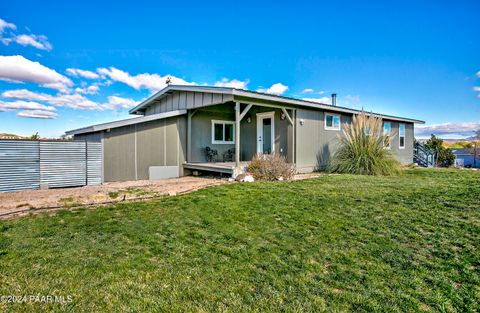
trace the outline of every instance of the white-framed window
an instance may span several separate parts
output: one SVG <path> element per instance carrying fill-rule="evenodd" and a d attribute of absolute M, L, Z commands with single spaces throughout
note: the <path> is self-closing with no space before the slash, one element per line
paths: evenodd
<path fill-rule="evenodd" d="M 212 144 L 235 144 L 235 122 L 231 121 L 213 120 L 212 121 L 211 133 L 212 135 Z"/>
<path fill-rule="evenodd" d="M 400 149 L 404 149 L 405 147 L 405 124 L 401 123 L 399 125 L 399 147 Z"/>
<path fill-rule="evenodd" d="M 390 149 L 391 147 L 391 122 L 384 122 L 383 125 L 383 134 L 386 138 L 385 139 L 384 145 L 385 149 Z"/>
<path fill-rule="evenodd" d="M 329 113 L 325 113 L 325 129 L 328 130 L 340 130 L 341 128 L 341 122 L 340 115 L 336 114 Z"/>

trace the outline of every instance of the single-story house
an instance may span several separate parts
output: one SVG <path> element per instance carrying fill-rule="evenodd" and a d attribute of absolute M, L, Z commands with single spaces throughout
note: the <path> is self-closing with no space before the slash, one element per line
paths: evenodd
<path fill-rule="evenodd" d="M 295 165 L 298 172 L 309 172 L 324 168 L 337 148 L 342 129 L 361 111 L 335 105 L 335 98 L 332 94 L 332 104 L 324 104 L 292 98 L 232 88 L 218 87 L 169 85 L 129 111 L 140 117 L 91 126 L 65 132 L 76 140 L 96 141 L 103 143 L 103 181 L 114 181 L 152 179 L 187 175 L 193 170 L 218 172 L 232 174 L 257 153 L 278 153 Z M 414 123 L 425 123 L 419 120 L 373 113 L 383 119 L 385 133 L 391 134 L 392 141 L 388 149 L 404 164 L 413 163 Z"/>
<path fill-rule="evenodd" d="M 455 159 L 454 163 L 456 167 L 479 168 L 480 168 L 480 157 L 479 152 L 478 150 L 477 152 L 475 148 L 464 148 L 460 149 L 452 149 L 452 153 L 455 155 Z"/>

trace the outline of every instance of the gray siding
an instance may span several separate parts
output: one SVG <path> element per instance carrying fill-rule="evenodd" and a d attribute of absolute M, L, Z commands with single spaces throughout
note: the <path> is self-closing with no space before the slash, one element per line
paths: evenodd
<path fill-rule="evenodd" d="M 330 160 L 331 155 L 337 150 L 339 143 L 338 136 L 342 136 L 342 131 L 332 130 L 325 130 L 324 123 L 324 111 L 298 109 L 296 121 L 296 164 L 298 172 L 307 172 L 315 170 L 324 169 Z M 341 128 L 345 127 L 346 124 L 351 122 L 351 116 L 341 115 Z M 303 125 L 300 123 L 303 119 Z"/>
<path fill-rule="evenodd" d="M 235 144 L 212 144 L 211 137 L 212 135 L 211 130 L 212 120 L 235 121 L 235 117 L 233 105 L 227 105 L 210 107 L 198 110 L 192 118 L 192 127 L 191 160 L 187 160 L 190 162 L 206 162 L 205 147 L 209 147 L 218 151 L 218 157 L 219 161 L 222 161 L 222 154 L 228 150 L 234 148 Z"/>
<path fill-rule="evenodd" d="M 232 101 L 234 96 L 220 93 L 206 93 L 198 92 L 176 91 L 171 94 L 167 95 L 156 101 L 145 109 L 145 115 L 160 113 L 177 110 L 199 108 Z"/>
<path fill-rule="evenodd" d="M 74 140 L 82 141 L 95 142 L 101 142 L 101 141 L 103 137 L 103 132 L 95 132 L 93 133 L 82 134 L 76 135 L 74 136 Z"/>
<path fill-rule="evenodd" d="M 293 133 L 293 128 L 289 123 L 287 119 L 281 120 L 281 110 L 277 109 L 254 106 L 249 111 L 240 124 L 240 154 L 241 161 L 250 161 L 256 152 L 257 146 L 257 137 L 256 130 L 257 124 L 256 114 L 262 112 L 275 112 L 274 126 L 275 130 L 275 152 L 287 157 L 287 160 L 291 162 L 293 158 L 293 149 L 290 148 L 292 143 Z M 234 148 L 236 144 L 212 144 L 211 135 L 212 137 L 212 120 L 216 120 L 235 121 L 234 107 L 230 104 L 214 106 L 198 110 L 192 119 L 192 160 L 189 162 L 206 162 L 205 147 L 209 147 L 218 151 L 218 160 L 222 161 L 222 154 L 228 150 Z M 246 122 L 249 115 L 251 118 L 251 123 Z"/>
<path fill-rule="evenodd" d="M 185 151 L 185 143 L 186 138 L 183 130 L 179 131 L 178 125 L 186 125 L 185 121 L 185 117 L 174 117 L 113 129 L 109 132 L 104 132 L 104 182 L 113 181 L 144 180 L 149 179 L 149 168 L 152 166 L 179 166 L 180 168 L 184 161 Z M 179 168 L 179 175 L 182 173 Z"/>
<path fill-rule="evenodd" d="M 282 120 L 280 117 L 282 112 L 280 109 L 274 109 L 272 108 L 253 106 L 246 115 L 252 118 L 251 123 L 247 123 L 245 117 L 242 121 L 241 126 L 241 152 L 241 160 L 251 160 L 257 151 L 257 118 L 255 114 L 265 112 L 275 112 L 274 118 L 275 142 L 275 153 L 279 154 L 287 158 L 287 161 L 292 162 L 293 158 L 293 152 L 291 138 L 293 138 L 293 128 L 290 124 L 287 119 Z"/>
<path fill-rule="evenodd" d="M 135 158 L 135 125 L 134 125 L 111 129 L 110 132 L 104 132 L 104 182 L 134 180 L 136 179 Z"/>
<path fill-rule="evenodd" d="M 405 149 L 399 149 L 399 122 L 390 121 L 392 126 L 392 134 L 391 151 L 394 156 L 396 156 L 399 161 L 404 165 L 409 164 L 413 162 L 414 146 L 414 123 L 404 123 L 406 127 L 405 128 Z"/>
<path fill-rule="evenodd" d="M 339 144 L 339 136 L 343 136 L 343 132 L 334 130 L 325 130 L 324 123 L 324 111 L 312 110 L 298 109 L 296 123 L 296 164 L 298 172 L 306 172 L 324 169 L 328 164 L 331 158 L 338 148 Z M 413 127 L 413 123 L 405 123 L 406 127 L 406 144 L 405 149 L 399 149 L 398 122 L 390 121 L 392 124 L 392 137 L 391 152 L 401 163 L 405 165 L 413 162 L 413 140 L 414 136 Z M 341 128 L 343 129 L 346 125 L 352 121 L 352 116 L 343 114 L 341 117 Z M 303 126 L 299 121 L 304 120 Z"/>

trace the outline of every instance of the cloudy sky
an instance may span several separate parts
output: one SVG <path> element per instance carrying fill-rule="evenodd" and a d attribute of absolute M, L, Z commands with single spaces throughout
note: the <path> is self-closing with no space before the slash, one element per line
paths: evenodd
<path fill-rule="evenodd" d="M 168 76 L 174 84 L 229 86 L 328 103 L 331 92 L 338 93 L 338 105 L 425 120 L 428 125 L 417 127 L 416 136 L 422 138 L 434 133 L 446 138 L 469 137 L 480 124 L 480 1 L 399 1 L 395 4 L 390 1 L 369 2 L 347 1 L 310 2 L 296 1 L 290 3 L 259 1 L 228 2 L 202 1 L 108 2 L 94 1 L 7 1 L 0 2 L 0 132 L 28 135 L 38 132 L 43 137 L 61 136 L 66 130 L 128 117 L 128 110 L 141 100 L 164 87 Z"/>

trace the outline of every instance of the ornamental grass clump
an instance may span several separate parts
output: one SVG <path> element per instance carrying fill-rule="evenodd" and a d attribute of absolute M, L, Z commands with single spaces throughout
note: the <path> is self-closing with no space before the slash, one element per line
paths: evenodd
<path fill-rule="evenodd" d="M 276 154 L 269 155 L 265 154 L 256 154 L 252 159 L 247 169 L 247 172 L 252 174 L 255 180 L 269 181 L 282 180 L 288 180 L 292 179 L 295 173 L 294 167 L 286 161 L 286 160 L 283 156 Z"/>
<path fill-rule="evenodd" d="M 343 133 L 343 137 L 340 138 L 340 147 L 334 154 L 331 162 L 328 168 L 330 172 L 369 175 L 393 175 L 400 174 L 402 170 L 401 164 L 394 158 L 389 149 L 384 148 L 390 143 L 391 137 L 383 134 L 383 124 L 381 118 L 361 112 L 359 115 L 353 116 L 353 120 L 351 124 L 345 126 Z"/>

